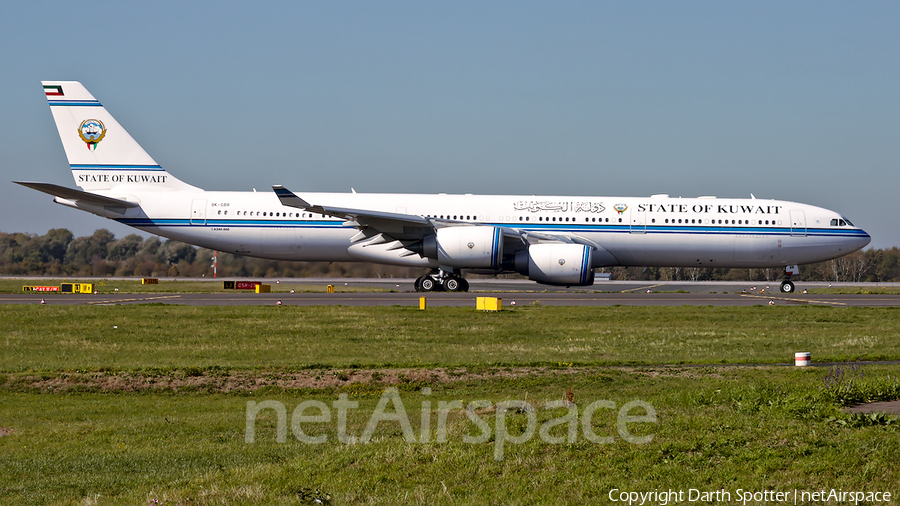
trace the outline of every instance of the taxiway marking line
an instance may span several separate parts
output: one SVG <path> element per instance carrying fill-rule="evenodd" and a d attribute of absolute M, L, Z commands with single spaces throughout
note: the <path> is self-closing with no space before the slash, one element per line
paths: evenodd
<path fill-rule="evenodd" d="M 618 293 L 626 293 L 632 291 L 648 289 L 652 289 L 651 288 L 665 285 L 665 283 L 661 283 L 659 284 L 649 285 L 621 291 L 621 292 Z"/>
<path fill-rule="evenodd" d="M 143 297 L 127 299 L 110 300 L 96 301 L 87 302 L 86 305 L 92 305 L 115 304 L 129 302 L 148 301 L 146 302 L 163 299 L 180 298 L 182 295 L 168 295 L 170 296 L 147 297 Z"/>
<path fill-rule="evenodd" d="M 797 302 L 805 303 L 809 304 L 834 305 L 846 306 L 847 303 L 832 301 L 825 301 L 810 299 L 800 299 L 777 296 L 771 296 L 752 294 L 740 294 L 742 297 L 757 298 Z"/>

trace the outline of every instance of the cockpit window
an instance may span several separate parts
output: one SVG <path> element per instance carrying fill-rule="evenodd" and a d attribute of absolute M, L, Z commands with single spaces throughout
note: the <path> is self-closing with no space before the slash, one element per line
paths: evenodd
<path fill-rule="evenodd" d="M 850 221 L 844 217 L 842 221 L 846 223 L 846 225 L 850 226 L 854 226 Z"/>
<path fill-rule="evenodd" d="M 830 221 L 830 225 L 833 226 L 838 226 L 838 221 L 837 219 L 833 219 Z"/>

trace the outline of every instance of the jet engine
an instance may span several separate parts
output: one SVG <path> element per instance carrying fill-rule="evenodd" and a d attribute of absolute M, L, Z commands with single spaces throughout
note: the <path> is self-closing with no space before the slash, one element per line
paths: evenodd
<path fill-rule="evenodd" d="M 527 276 L 532 280 L 545 284 L 571 286 L 588 286 L 594 283 L 594 272 L 591 266 L 592 258 L 592 247 L 579 244 L 557 243 L 540 243 L 531 245 L 527 250 L 518 252 L 515 258 L 515 265 L 516 271 Z"/>
<path fill-rule="evenodd" d="M 436 258 L 440 265 L 464 268 L 483 268 L 494 269 L 499 267 L 501 263 L 503 239 L 500 227 L 482 226 L 455 226 L 437 229 L 436 234 L 425 238 L 423 242 L 423 255 L 430 258 Z"/>

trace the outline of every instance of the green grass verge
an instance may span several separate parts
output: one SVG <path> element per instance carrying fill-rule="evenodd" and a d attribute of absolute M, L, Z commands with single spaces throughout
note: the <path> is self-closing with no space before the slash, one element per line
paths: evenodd
<path fill-rule="evenodd" d="M 610 489 L 641 491 L 696 488 L 703 490 L 871 490 L 899 492 L 895 468 L 900 448 L 900 432 L 892 418 L 869 422 L 841 413 L 832 370 L 780 368 L 725 368 L 609 370 L 452 383 L 412 383 L 400 386 L 400 397 L 409 415 L 415 442 L 405 441 L 399 422 L 382 421 L 368 443 L 338 443 L 334 411 L 331 423 L 301 425 L 308 435 L 326 435 L 324 445 L 300 443 L 288 426 L 286 443 L 276 443 L 277 424 L 274 410 L 261 411 L 254 426 L 255 442 L 245 443 L 247 402 L 277 401 L 285 405 L 288 416 L 301 401 L 318 400 L 330 407 L 343 390 L 360 406 L 349 411 L 347 434 L 361 436 L 380 396 L 380 385 L 302 391 L 271 389 L 238 395 L 191 393 L 113 394 L 88 393 L 50 394 L 4 388 L 0 393 L 0 468 L 0 502 L 7 504 L 311 504 L 313 496 L 330 496 L 333 504 L 607 504 Z M 576 441 L 553 445 L 536 436 L 520 444 L 505 443 L 502 460 L 496 460 L 496 412 L 489 409 L 479 412 L 493 436 L 479 445 L 462 442 L 465 434 L 476 436 L 482 431 L 458 410 L 447 418 L 447 442 L 435 443 L 438 401 L 525 400 L 535 409 L 538 426 L 565 413 L 565 409 L 548 409 L 545 402 L 563 398 L 570 389 L 581 415 L 594 400 L 611 400 L 615 409 L 599 409 L 590 426 L 597 435 L 615 438 L 609 445 L 586 440 L 579 424 Z M 616 409 L 636 398 L 655 407 L 657 422 L 629 425 L 632 434 L 653 437 L 648 444 L 632 444 L 622 439 L 616 426 Z M 898 392 L 897 367 L 869 366 L 857 372 L 857 391 L 872 391 L 891 383 Z M 510 412 L 504 421 L 510 435 L 520 436 L 528 426 L 528 412 Z M 422 402 L 429 401 L 430 442 L 421 442 Z M 566 426 L 558 426 L 548 434 L 562 437 Z M 419 389 L 426 384 L 433 389 L 427 397 Z"/>
<path fill-rule="evenodd" d="M 854 294 L 877 295 L 896 295 L 900 294 L 900 287 L 889 287 L 885 286 L 877 287 L 862 287 L 844 286 L 846 287 L 833 288 L 819 288 L 809 289 L 808 292 L 812 294 Z"/>
<path fill-rule="evenodd" d="M 597 365 L 746 362 L 785 363 L 798 351 L 812 351 L 814 361 L 860 358 L 897 359 L 900 309 L 767 306 L 747 308 L 681 307 L 519 307 L 498 313 L 480 313 L 468 308 L 229 307 L 137 306 L 3 306 L 0 310 L 0 504 L 311 504 L 315 497 L 331 497 L 331 504 L 609 504 L 609 490 L 802 490 L 834 489 L 900 491 L 894 466 L 900 451 L 900 432 L 895 418 L 843 414 L 840 407 L 859 402 L 896 399 L 900 394 L 900 367 L 872 365 L 856 369 L 773 367 L 664 367 L 601 368 Z M 590 402 L 606 399 L 618 408 L 634 399 L 651 403 L 658 422 L 632 425 L 633 434 L 654 437 L 646 444 L 628 443 L 618 432 L 615 409 L 599 408 L 591 426 L 596 434 L 615 438 L 609 445 L 588 441 L 579 420 L 574 443 L 550 444 L 537 435 L 520 444 L 504 444 L 503 460 L 497 460 L 496 410 L 479 410 L 490 435 L 484 443 L 466 444 L 463 438 L 482 431 L 459 409 L 447 416 L 447 442 L 435 442 L 439 401 L 527 401 L 533 410 L 510 411 L 504 421 L 513 437 L 523 433 L 533 412 L 538 426 L 565 413 L 546 402 L 565 399 L 569 391 L 581 416 Z M 360 404 L 348 417 L 348 434 L 362 435 L 385 387 L 398 387 L 416 439 L 408 442 L 397 422 L 381 422 L 368 443 L 338 443 L 335 410 L 329 423 L 303 425 L 308 434 L 328 437 L 321 446 L 299 442 L 288 425 L 286 442 L 276 442 L 277 422 L 272 409 L 261 412 L 254 426 L 256 441 L 245 442 L 247 402 L 282 402 L 289 418 L 301 401 L 317 400 L 331 407 L 342 392 Z M 421 442 L 422 403 L 429 402 L 430 442 Z M 549 435 L 564 436 L 565 425 L 557 425 Z"/>
<path fill-rule="evenodd" d="M 900 309 L 767 306 L 747 308 L 711 307 L 540 307 L 522 306 L 497 313 L 482 313 L 470 308 L 433 308 L 423 311 L 410 307 L 311 307 L 283 306 L 193 307 L 160 305 L 74 306 L 0 305 L 0 371 L 127 370 L 141 368 L 223 367 L 228 368 L 391 367 L 583 364 L 787 363 L 797 351 L 811 351 L 814 361 L 900 359 Z"/>

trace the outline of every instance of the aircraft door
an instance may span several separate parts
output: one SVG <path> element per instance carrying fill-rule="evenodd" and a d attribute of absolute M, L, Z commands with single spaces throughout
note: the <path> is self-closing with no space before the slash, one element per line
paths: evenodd
<path fill-rule="evenodd" d="M 646 233 L 646 212 L 639 210 L 639 207 L 634 209 L 629 209 L 630 219 L 630 233 Z"/>
<path fill-rule="evenodd" d="M 190 221 L 190 225 L 206 225 L 206 220 L 205 216 L 206 212 L 206 199 L 194 199 L 192 202 L 192 207 Z"/>
<path fill-rule="evenodd" d="M 797 236 L 802 237 L 807 235 L 807 231 L 805 219 L 805 215 L 804 211 L 800 210 L 790 210 L 791 224 L 791 236 Z"/>

